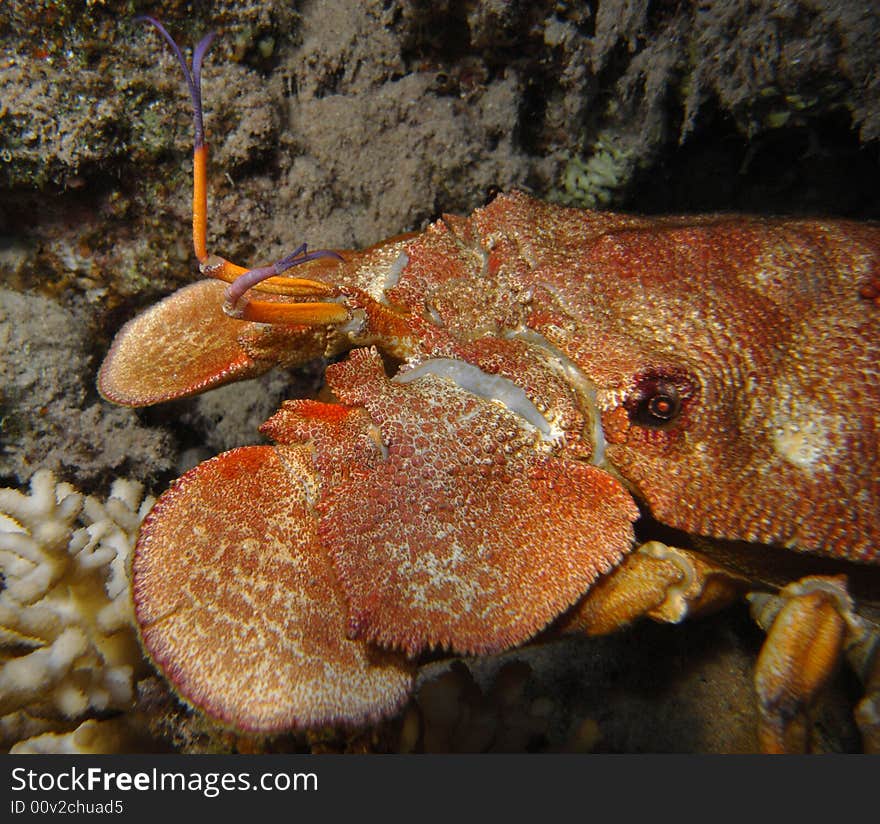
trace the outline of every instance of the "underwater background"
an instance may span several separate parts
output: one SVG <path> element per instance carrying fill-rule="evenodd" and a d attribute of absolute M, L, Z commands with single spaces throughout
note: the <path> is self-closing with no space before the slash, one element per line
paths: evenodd
<path fill-rule="evenodd" d="M 144 494 L 156 494 L 196 462 L 233 447 L 262 441 L 256 427 L 286 398 L 312 396 L 321 388 L 319 367 L 295 375 L 277 370 L 255 381 L 143 410 L 117 408 L 98 397 L 94 376 L 116 330 L 141 309 L 197 276 L 190 240 L 192 124 L 185 84 L 164 43 L 134 16 L 153 13 L 185 47 L 213 28 L 220 33 L 202 72 L 209 161 L 209 235 L 212 247 L 238 262 L 272 261 L 305 241 L 314 246 L 351 249 L 424 226 L 444 213 L 469 213 L 499 190 L 521 189 L 546 199 L 578 206 L 655 213 L 727 211 L 880 219 L 880 8 L 869 3 L 816 0 L 737 1 L 451 2 L 69 2 L 6 0 L 0 17 L 0 486 L 25 491 L 37 469 L 93 498 L 89 517 L 54 512 L 55 522 L 95 549 L 126 542 Z M 25 692 L 0 702 L 0 748 L 44 733 L 74 731 L 89 719 L 113 725 L 79 739 L 98 749 L 209 751 L 276 749 L 737 752 L 755 749 L 751 672 L 763 636 L 740 605 L 721 615 L 675 627 L 644 623 L 611 638 L 563 642 L 465 664 L 428 664 L 414 705 L 403 717 L 359 737 L 328 733 L 254 742 L 221 731 L 178 705 L 127 639 L 113 654 L 134 666 L 130 693 L 113 693 L 111 672 L 80 673 L 72 692 L 49 708 Z M 820 746 L 833 751 L 859 747 L 850 711 L 859 686 L 842 672 L 819 717 Z M 98 588 L 74 606 L 125 635 L 123 617 L 109 618 Z M 7 632 L 0 661 L 15 661 L 27 644 Z M 116 488 L 129 513 L 105 510 L 120 479 L 142 485 Z M 87 681 L 96 698 L 83 704 L 72 694 Z"/>

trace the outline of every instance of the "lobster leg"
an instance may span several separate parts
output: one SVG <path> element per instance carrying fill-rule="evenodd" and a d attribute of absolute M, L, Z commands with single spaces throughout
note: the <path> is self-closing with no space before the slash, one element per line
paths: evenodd
<path fill-rule="evenodd" d="M 865 695 L 856 708 L 855 717 L 862 735 L 864 752 L 875 754 L 880 753 L 880 634 L 874 632 L 867 643 L 858 645 L 857 654 L 853 655 L 854 650 L 849 652 L 848 656 L 857 672 L 861 673 L 865 686 Z"/>
<path fill-rule="evenodd" d="M 768 634 L 756 666 L 755 683 L 759 704 L 759 742 L 763 751 L 771 753 L 805 752 L 810 750 L 810 714 L 816 700 L 837 669 L 847 648 L 862 642 L 867 632 L 865 624 L 854 612 L 852 601 L 846 590 L 846 577 L 811 576 L 786 586 L 777 596 L 757 592 L 749 596 L 753 616 Z"/>
<path fill-rule="evenodd" d="M 666 545 L 658 541 L 651 541 L 640 546 L 625 559 L 618 569 L 598 582 L 590 591 L 564 618 L 560 628 L 563 633 L 583 633 L 593 636 L 608 634 L 624 627 L 641 617 L 649 617 L 660 622 L 677 623 L 688 617 L 713 612 L 726 607 L 740 597 L 747 583 L 744 579 L 722 567 L 711 564 L 699 554 Z"/>
<path fill-rule="evenodd" d="M 761 592 L 748 593 L 753 617 L 768 634 L 757 663 L 754 679 L 758 699 L 759 717 L 758 741 L 762 750 L 769 753 L 809 751 L 811 709 L 846 653 L 865 684 L 866 693 L 855 714 L 868 752 L 880 750 L 880 639 L 854 611 L 843 577 L 814 576 L 792 583 L 777 594 Z M 641 617 L 672 623 L 728 606 L 747 589 L 749 581 L 693 552 L 649 541 L 630 554 L 615 572 L 601 580 L 565 617 L 558 627 L 564 633 L 579 632 L 596 636 L 619 630 Z"/>

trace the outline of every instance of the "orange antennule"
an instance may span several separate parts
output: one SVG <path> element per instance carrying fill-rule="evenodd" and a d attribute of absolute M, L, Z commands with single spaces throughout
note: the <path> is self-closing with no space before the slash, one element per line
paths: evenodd
<path fill-rule="evenodd" d="M 321 250 L 309 252 L 306 244 L 302 244 L 294 252 L 270 266 L 257 268 L 243 273 L 232 281 L 226 291 L 223 308 L 225 313 L 232 317 L 268 323 L 322 324 L 343 322 L 348 319 L 348 312 L 340 303 L 330 303 L 249 302 L 245 296 L 247 290 L 264 286 L 271 281 L 277 281 L 282 273 L 291 267 L 319 259 L 333 257 L 343 260 L 336 252 Z M 280 281 L 285 294 L 301 297 L 333 294 L 333 289 L 317 281 L 289 278 Z M 276 287 L 271 287 L 271 291 L 278 294 Z"/>
<path fill-rule="evenodd" d="M 208 258 L 206 237 L 207 229 L 207 145 L 195 146 L 193 165 L 193 202 L 192 213 L 194 250 L 199 263 L 203 264 Z"/>
<path fill-rule="evenodd" d="M 207 150 L 204 134 L 203 111 L 201 97 L 201 71 L 202 63 L 216 35 L 213 31 L 201 39 L 193 50 L 192 71 L 188 65 L 179 46 L 162 24 L 154 17 L 144 16 L 135 19 L 147 22 L 154 26 L 168 43 L 181 67 L 189 90 L 193 108 L 194 134 L 194 182 L 193 205 L 193 241 L 195 253 L 200 263 L 207 258 L 206 244 L 207 194 L 206 180 Z"/>
<path fill-rule="evenodd" d="M 307 251 L 306 243 L 271 266 L 247 269 L 216 255 L 208 255 L 207 246 L 207 145 L 205 141 L 201 95 L 201 65 L 215 35 L 211 33 L 203 38 L 193 50 L 192 69 L 188 66 L 180 48 L 160 22 L 153 17 L 141 17 L 157 29 L 171 47 L 183 71 L 189 89 L 193 107 L 194 130 L 193 179 L 193 246 L 202 274 L 229 283 L 223 309 L 232 318 L 268 323 L 291 323 L 311 325 L 321 325 L 345 322 L 350 316 L 341 303 L 328 303 L 273 301 L 249 302 L 244 295 L 251 288 L 275 295 L 302 298 L 333 295 L 334 287 L 310 279 L 281 277 L 282 273 L 291 267 L 321 258 L 343 259 L 337 252 L 326 250 Z"/>

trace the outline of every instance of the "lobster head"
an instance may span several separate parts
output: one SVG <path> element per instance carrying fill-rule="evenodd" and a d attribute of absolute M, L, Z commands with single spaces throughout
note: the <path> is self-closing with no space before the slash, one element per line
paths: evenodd
<path fill-rule="evenodd" d="M 257 732 L 334 723 L 360 724 L 393 712 L 410 694 L 413 660 L 432 647 L 468 654 L 500 651 L 533 637 L 574 604 L 632 548 L 637 500 L 666 525 L 702 535 L 766 543 L 876 563 L 878 488 L 875 472 L 880 392 L 877 305 L 861 293 L 877 277 L 878 231 L 864 226 L 719 217 L 652 220 L 563 209 L 513 193 L 466 218 L 445 218 L 421 234 L 314 264 L 308 274 L 328 280 L 348 316 L 335 327 L 249 323 L 221 313 L 222 288 L 210 280 L 184 288 L 123 329 L 101 371 L 103 394 L 130 403 L 153 402 L 305 359 L 358 347 L 326 370 L 327 385 L 336 402 L 288 401 L 261 429 L 275 444 L 240 448 L 203 463 L 179 479 L 159 500 L 142 527 L 133 567 L 136 612 L 145 648 L 184 698 L 232 726 Z M 371 343 L 405 361 L 396 368 Z"/>

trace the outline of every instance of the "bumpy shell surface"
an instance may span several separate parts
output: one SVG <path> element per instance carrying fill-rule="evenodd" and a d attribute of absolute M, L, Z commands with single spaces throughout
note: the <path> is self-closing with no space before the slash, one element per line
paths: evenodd
<path fill-rule="evenodd" d="M 673 527 L 708 536 L 788 545 L 798 549 L 868 563 L 880 562 L 880 304 L 869 296 L 880 281 L 880 226 L 840 221 L 780 220 L 734 216 L 642 218 L 561 208 L 515 194 L 500 197 L 467 219 L 449 218 L 433 226 L 408 251 L 410 262 L 390 296 L 422 320 L 428 348 L 458 349 L 483 336 L 525 339 L 534 332 L 577 367 L 593 388 L 607 443 L 606 457 L 658 519 Z M 644 407 L 661 389 L 672 393 L 679 405 L 671 421 L 657 422 L 644 414 Z"/>

